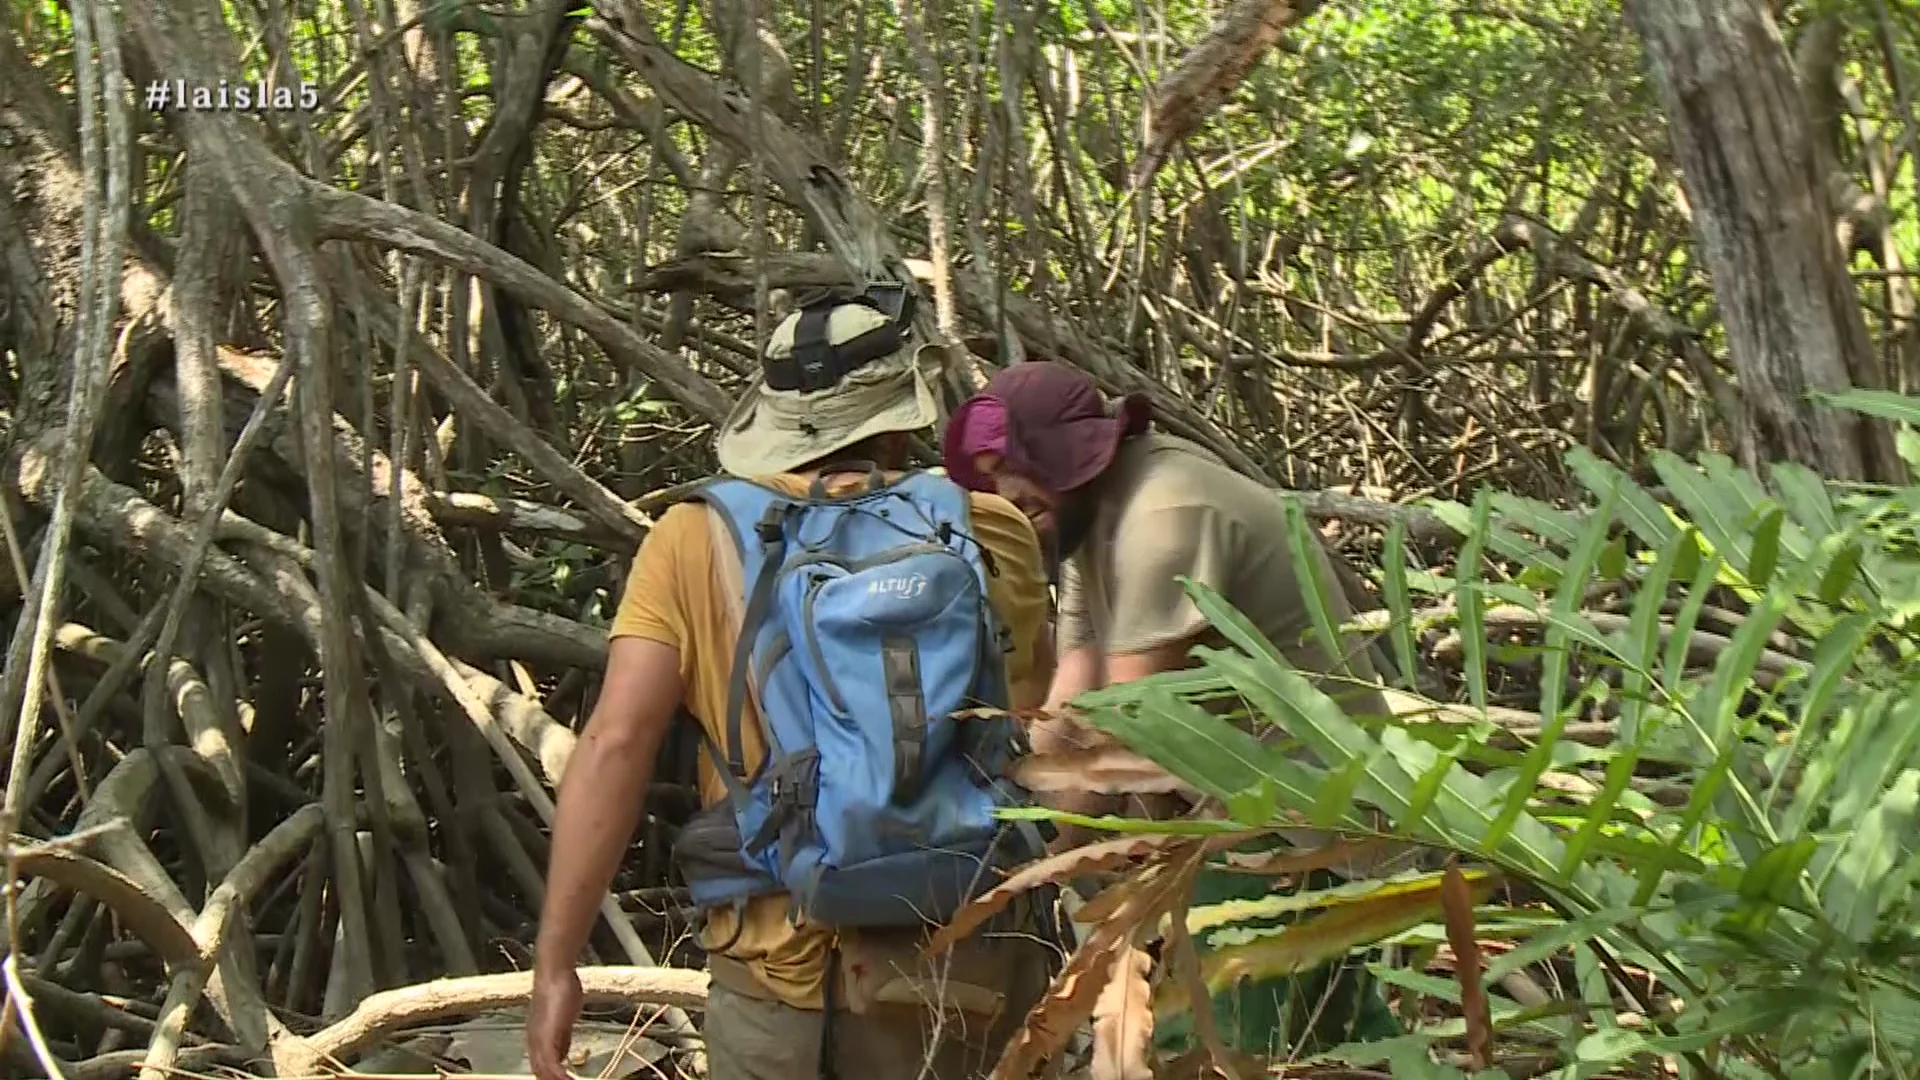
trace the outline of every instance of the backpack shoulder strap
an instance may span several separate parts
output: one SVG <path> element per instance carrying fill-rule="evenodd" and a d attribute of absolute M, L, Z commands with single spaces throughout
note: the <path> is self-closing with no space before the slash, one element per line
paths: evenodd
<path fill-rule="evenodd" d="M 724 755 L 718 762 L 737 802 L 746 793 L 739 783 L 748 779 L 743 756 L 742 726 L 751 676 L 752 656 L 771 609 L 775 583 L 785 555 L 789 517 L 800 504 L 783 493 L 746 480 L 727 478 L 706 483 L 693 497 L 713 509 L 731 535 L 740 564 L 742 582 L 747 591 L 729 676 Z"/>
<path fill-rule="evenodd" d="M 715 510 L 725 525 L 730 539 L 745 564 L 750 564 L 758 547 L 750 547 L 754 540 L 755 527 L 770 503 L 787 498 L 779 492 L 750 480 L 733 477 L 719 477 L 705 481 L 688 496 L 688 501 L 700 501 Z"/>
<path fill-rule="evenodd" d="M 966 524 L 970 516 L 970 492 L 948 477 L 925 471 L 913 471 L 894 480 L 889 489 L 937 512 L 942 520 L 951 522 L 956 529 Z"/>
<path fill-rule="evenodd" d="M 949 478 L 936 473 L 917 471 L 900 478 L 891 488 L 935 513 L 941 526 L 939 541 L 954 546 L 969 558 L 978 561 L 989 576 L 997 576 L 993 555 L 972 533 L 973 493 Z"/>

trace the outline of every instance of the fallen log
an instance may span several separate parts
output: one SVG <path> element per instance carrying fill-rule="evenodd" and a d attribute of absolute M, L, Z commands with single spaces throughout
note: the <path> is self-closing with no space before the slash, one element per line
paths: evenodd
<path fill-rule="evenodd" d="M 533 974 L 529 971 L 455 979 L 444 979 L 378 993 L 362 1001 L 349 1016 L 305 1039 L 308 1046 L 324 1057 L 339 1061 L 408 1026 L 526 1003 L 532 992 Z M 579 968 L 578 972 L 585 1000 L 588 1004 L 649 1005 L 697 1011 L 705 1007 L 709 982 L 707 972 L 673 968 L 612 966 Z"/>

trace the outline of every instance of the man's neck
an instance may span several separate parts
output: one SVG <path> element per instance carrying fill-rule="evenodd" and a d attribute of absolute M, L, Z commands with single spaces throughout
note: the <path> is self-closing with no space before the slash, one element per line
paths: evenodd
<path fill-rule="evenodd" d="M 1121 487 L 1117 481 L 1123 470 L 1123 462 L 1141 435 L 1124 439 L 1106 468 L 1086 484 L 1072 493 L 1060 504 L 1057 551 L 1057 559 L 1062 562 L 1076 555 L 1092 536 L 1102 507 Z"/>
<path fill-rule="evenodd" d="M 896 482 L 905 470 L 884 468 L 869 462 L 845 462 L 811 466 L 789 474 L 810 487 L 817 483 L 833 496 L 840 497 L 861 492 Z"/>

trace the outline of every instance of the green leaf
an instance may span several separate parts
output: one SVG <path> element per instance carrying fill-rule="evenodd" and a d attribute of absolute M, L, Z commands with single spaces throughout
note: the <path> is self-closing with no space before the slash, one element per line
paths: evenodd
<path fill-rule="evenodd" d="M 1788 842 L 1770 847 L 1742 874 L 1738 887 L 1739 894 L 1746 899 L 1767 901 L 1774 904 L 1786 903 L 1790 898 L 1789 894 L 1820 845 L 1813 836 L 1803 835 Z"/>
<path fill-rule="evenodd" d="M 1896 450 L 1903 461 L 1909 465 L 1910 471 L 1920 475 L 1920 434 L 1910 427 L 1904 426 L 1896 433 Z"/>
<path fill-rule="evenodd" d="M 1458 558 L 1456 573 L 1456 600 L 1463 651 L 1463 675 L 1467 684 L 1470 702 L 1476 710 L 1484 712 L 1487 702 L 1486 647 L 1482 597 L 1475 585 L 1481 577 L 1482 542 L 1488 528 L 1491 507 L 1489 493 L 1483 488 L 1476 495 L 1471 523 Z"/>
<path fill-rule="evenodd" d="M 1369 759 L 1356 757 L 1341 768 L 1331 771 L 1308 811 L 1308 819 L 1313 825 L 1323 828 L 1333 827 L 1347 818 L 1353 801 L 1354 792 L 1370 764 Z"/>
<path fill-rule="evenodd" d="M 1402 817 L 1394 822 L 1398 828 L 1410 835 L 1417 834 L 1420 823 L 1424 821 L 1438 798 L 1442 786 L 1451 774 L 1467 744 L 1464 740 L 1439 755 L 1434 764 L 1423 772 L 1410 794 L 1407 807 Z"/>
<path fill-rule="evenodd" d="M 1916 742 L 1920 740 L 1920 699 L 1913 696 L 1903 687 L 1888 694 L 1877 694 L 1892 698 L 1890 709 L 1880 714 L 1870 736 L 1859 744 L 1859 751 L 1841 763 L 1839 793 L 1827 808 L 1827 828 L 1837 830 L 1848 828 L 1871 809 L 1902 769 L 1911 762 Z"/>
<path fill-rule="evenodd" d="M 1499 994 L 1486 993 L 1490 1021 L 1495 1031 L 1525 1029 L 1550 1037 L 1566 1037 L 1572 1030 L 1569 1014 L 1576 1008 L 1571 1002 L 1549 1002 L 1539 1008 L 1524 1008 L 1512 999 Z M 1422 972 L 1370 962 L 1366 967 L 1367 972 L 1384 984 L 1411 992 L 1403 997 L 1431 998 L 1459 1005 L 1461 994 L 1458 980 L 1427 975 Z M 1460 1017 L 1421 1026 L 1420 1031 L 1442 1037 L 1457 1038 L 1465 1034 L 1465 1021 Z M 1486 1080 L 1507 1080 L 1508 1073 L 1497 1069 L 1478 1075 Z"/>
<path fill-rule="evenodd" d="M 1745 575 L 1752 586 L 1757 589 L 1765 588 L 1773 575 L 1778 560 L 1781 528 L 1784 517 L 1783 511 L 1776 506 L 1764 515 L 1755 530 L 1751 544 L 1747 570 Z"/>
<path fill-rule="evenodd" d="M 1812 396 L 1835 408 L 1845 409 L 1888 420 L 1920 425 L 1920 398 L 1891 391 L 1851 388 L 1837 393 L 1813 391 Z"/>
<path fill-rule="evenodd" d="M 1684 1013 L 1679 1026 L 1683 1028 L 1677 1035 L 1651 1037 L 1639 1032 L 1645 1051 L 1660 1054 L 1680 1054 L 1698 1051 L 1730 1036 L 1775 1030 L 1824 1003 L 1829 997 L 1803 987 L 1770 988 L 1721 997 L 1710 1007 Z"/>
<path fill-rule="evenodd" d="M 1679 527 L 1669 512 L 1648 492 L 1615 466 L 1603 460 L 1585 447 L 1574 447 L 1564 456 L 1568 467 L 1581 484 L 1597 497 L 1617 489 L 1621 494 L 1620 517 L 1629 529 L 1647 545 L 1657 549 L 1664 547 Z"/>
<path fill-rule="evenodd" d="M 1906 769 L 1871 810 L 1861 817 L 1847 838 L 1822 890 L 1821 905 L 1840 933 L 1857 942 L 1868 942 L 1877 931 L 1880 911 L 1890 897 L 1906 889 L 1908 882 L 1892 870 L 1911 845 L 1916 821 L 1920 819 L 1920 769 Z"/>
<path fill-rule="evenodd" d="M 1826 487 L 1827 481 L 1812 470 L 1793 462 L 1779 462 L 1770 467 L 1769 480 L 1772 489 L 1795 521 L 1813 541 L 1818 541 L 1840 530 L 1840 524 Z"/>
<path fill-rule="evenodd" d="M 1414 1052 L 1424 1059 L 1434 1040 L 1430 1034 L 1414 1033 L 1380 1040 L 1367 1040 L 1341 1044 L 1302 1061 L 1303 1065 L 1325 1062 L 1338 1062 L 1358 1067 L 1363 1067 L 1393 1061 L 1399 1056 Z M 1396 1077 L 1406 1075 L 1396 1070 L 1389 1074 Z"/>
<path fill-rule="evenodd" d="M 1678 552 L 1678 558 L 1673 569 L 1672 578 L 1679 581 L 1691 581 L 1698 575 L 1701 561 L 1704 557 L 1697 531 L 1689 525 L 1675 530 L 1676 537 L 1683 537 L 1685 542 Z"/>
<path fill-rule="evenodd" d="M 1708 480 L 1703 471 L 1668 451 L 1661 450 L 1652 454 L 1652 463 L 1674 499 L 1682 504 L 1691 523 L 1730 567 L 1744 573 L 1749 547 L 1747 540 L 1748 526 L 1755 508 L 1742 502 L 1735 491 L 1722 492 Z"/>
<path fill-rule="evenodd" d="M 1513 972 L 1549 958 L 1578 942 L 1587 941 L 1615 927 L 1644 915 L 1643 909 L 1629 906 L 1618 906 L 1590 913 L 1532 936 L 1527 941 L 1504 953 L 1497 955 L 1487 964 L 1482 978 L 1486 985 L 1491 985 Z"/>
<path fill-rule="evenodd" d="M 1775 497 L 1756 472 L 1738 465 L 1726 455 L 1710 453 L 1702 456 L 1708 482 L 1732 512 L 1744 513 L 1750 526 L 1757 527 L 1765 513 L 1776 506 L 1783 510 L 1783 521 L 1778 533 L 1776 566 L 1798 563 L 1809 557 L 1814 551 L 1814 543 Z"/>
<path fill-rule="evenodd" d="M 1352 671 L 1347 656 L 1346 642 L 1333 616 L 1329 587 L 1320 574 L 1321 543 L 1314 534 L 1299 500 L 1290 496 L 1281 498 L 1295 576 L 1312 625 L 1315 639 L 1333 665 L 1327 674 L 1351 677 Z"/>
<path fill-rule="evenodd" d="M 1863 558 L 1863 550 L 1858 543 L 1849 541 L 1833 561 L 1822 577 L 1818 587 L 1817 594 L 1822 603 L 1832 606 L 1838 605 L 1852 589 Z"/>
<path fill-rule="evenodd" d="M 1571 877 L 1601 837 L 1602 831 L 1612 817 L 1614 808 L 1631 783 L 1638 758 L 1638 744 L 1631 744 L 1620 751 L 1608 762 L 1601 790 L 1595 795 L 1579 828 L 1567 844 L 1560 870 L 1562 879 Z"/>
<path fill-rule="evenodd" d="M 1322 781 L 1306 766 L 1290 760 L 1245 731 L 1162 689 L 1141 688 L 1138 708 L 1100 708 L 1085 714 L 1088 721 L 1200 790 L 1224 801 L 1258 789 L 1263 782 L 1276 784 L 1284 801 L 1293 806 L 1309 806 Z"/>
<path fill-rule="evenodd" d="M 1245 980 L 1262 980 L 1305 972 L 1331 959 L 1343 956 L 1356 946 L 1372 943 L 1435 918 L 1442 911 L 1438 887 L 1378 892 L 1328 909 L 1282 927 L 1278 932 L 1212 951 L 1201 957 L 1202 975 L 1209 989 L 1216 993 Z M 1177 982 L 1164 984 L 1170 992 L 1162 1000 L 1162 1006 L 1183 1004 L 1184 992 Z"/>
<path fill-rule="evenodd" d="M 1386 534 L 1384 555 L 1384 597 L 1390 616 L 1390 636 L 1401 685 L 1409 690 L 1417 690 L 1419 662 L 1413 628 L 1413 608 L 1407 577 L 1406 527 L 1404 521 L 1396 518 Z"/>
<path fill-rule="evenodd" d="M 1440 757 L 1439 750 L 1396 726 L 1381 727 L 1376 737 L 1300 673 L 1280 662 L 1247 621 L 1214 591 L 1195 581 L 1186 586 L 1200 612 L 1241 650 L 1194 647 L 1193 655 L 1201 665 L 1226 677 L 1254 713 L 1300 741 L 1328 769 L 1339 769 L 1358 759 L 1366 763 L 1353 797 L 1355 803 L 1380 809 L 1392 820 L 1406 820 L 1411 794 Z M 1262 770 L 1276 778 L 1284 806 L 1311 807 L 1326 774 L 1306 767 L 1189 703 L 1136 710 L 1122 708 L 1097 711 L 1089 719 L 1204 791 L 1226 797 L 1255 785 Z M 1421 839 L 1454 845 L 1522 873 L 1550 881 L 1556 877 L 1563 847 L 1544 824 L 1524 812 L 1515 819 L 1509 835 L 1496 848 L 1483 842 L 1502 791 L 1492 783 L 1457 766 L 1449 769 L 1434 801 L 1434 810 L 1418 827 Z M 1580 867 L 1573 882 L 1560 885 L 1584 896 L 1610 867 Z M 1175 719 L 1170 725 L 1151 713 L 1164 709 Z M 1364 828 L 1356 818 L 1350 828 Z"/>
<path fill-rule="evenodd" d="M 1525 565 L 1513 579 L 1513 583 L 1528 591 L 1550 591 L 1557 587 L 1562 577 L 1562 573 L 1559 569 L 1538 564 Z"/>
<path fill-rule="evenodd" d="M 1248 702 L 1263 716 L 1303 742 L 1319 760 L 1337 768 L 1357 758 L 1367 761 L 1366 772 L 1356 791 L 1356 799 L 1384 811 L 1392 821 L 1406 821 L 1412 792 L 1440 755 L 1433 746 L 1392 725 L 1381 730 L 1377 740 L 1297 672 L 1258 662 L 1242 654 L 1196 647 L 1195 654 L 1225 672 Z M 1446 843 L 1472 845 L 1466 850 L 1478 850 L 1493 808 L 1499 803 L 1496 787 L 1456 766 L 1450 770 L 1435 801 L 1435 811 L 1419 824 L 1418 836 Z M 1530 816 L 1521 816 L 1510 839 L 1499 851 L 1483 854 L 1538 877 L 1552 877 L 1562 849 L 1549 830 Z M 1196 593 L 1203 613 L 1222 600 L 1204 588 Z M 1387 756 L 1375 756 L 1375 747 L 1385 748 Z M 1310 798 L 1288 804 L 1308 807 Z"/>
<path fill-rule="evenodd" d="M 1730 737 L 1742 696 L 1753 682 L 1759 659 L 1793 599 L 1790 589 L 1780 588 L 1766 593 L 1747 615 L 1733 635 L 1730 645 L 1717 657 L 1712 677 L 1703 696 L 1692 705 L 1695 715 L 1711 715 L 1710 748 L 1716 750 L 1726 745 Z"/>
<path fill-rule="evenodd" d="M 1699 615 L 1724 564 L 1719 553 L 1701 559 L 1697 565 L 1681 608 L 1673 620 L 1671 635 L 1667 642 L 1663 665 L 1663 685 L 1669 696 L 1675 696 L 1685 679 L 1690 644 Z"/>
<path fill-rule="evenodd" d="M 1488 847 L 1498 848 L 1531 796 L 1538 780 L 1551 763 L 1553 748 L 1569 719 L 1562 700 L 1570 656 L 1568 622 L 1576 618 L 1585 598 L 1589 576 L 1610 529 L 1620 492 L 1617 487 L 1607 492 L 1567 563 L 1567 571 L 1554 600 L 1553 613 L 1545 637 L 1545 653 L 1542 663 L 1540 710 L 1544 729 L 1520 766 L 1499 814 L 1489 829 L 1486 840 Z"/>
<path fill-rule="evenodd" d="M 1074 707 L 1085 710 L 1101 707 L 1133 704 L 1138 702 L 1141 691 L 1150 685 L 1182 697 L 1192 697 L 1223 694 L 1229 690 L 1228 683 L 1217 673 L 1201 668 L 1186 668 L 1162 672 L 1132 682 L 1116 684 L 1085 692 L 1071 702 Z"/>
<path fill-rule="evenodd" d="M 1574 1049 L 1576 1059 L 1591 1064 L 1610 1064 L 1630 1057 L 1637 1053 L 1652 1051 L 1652 1046 L 1644 1036 L 1631 1029 L 1613 1027 L 1602 1029 L 1582 1038 Z"/>
<path fill-rule="evenodd" d="M 1710 801 L 1718 794 L 1721 784 L 1730 781 L 1734 804 L 1744 817 L 1744 830 L 1766 840 L 1776 836 L 1764 810 L 1738 777 L 1732 776 L 1732 764 L 1741 747 L 1735 727 L 1742 698 L 1752 680 L 1758 659 L 1792 599 L 1792 588 L 1782 587 L 1766 592 L 1735 633 L 1729 646 L 1718 655 L 1711 680 L 1682 714 L 1686 728 L 1713 760 L 1705 775 L 1696 783 L 1672 846 L 1675 852 L 1704 820 Z M 1641 868 L 1641 884 L 1633 902 L 1645 904 L 1657 888 L 1668 862 L 1662 858 Z"/>
<path fill-rule="evenodd" d="M 1863 613 L 1853 613 L 1839 620 L 1819 642 L 1811 662 L 1811 672 L 1781 765 L 1775 769 L 1766 804 L 1770 812 L 1788 772 L 1787 765 L 1797 759 L 1801 743 L 1814 741 L 1825 727 L 1828 710 L 1842 686 L 1844 676 L 1852 670 L 1856 654 L 1872 624 L 1871 618 Z M 1820 783 L 1810 774 L 1802 783 Z"/>
<path fill-rule="evenodd" d="M 1499 522 L 1479 522 L 1478 504 L 1484 495 L 1490 508 L 1495 497 L 1490 491 L 1476 495 L 1476 507 L 1471 509 L 1456 502 L 1435 499 L 1426 501 L 1426 508 L 1463 537 L 1478 536 L 1484 548 L 1514 563 L 1552 573 L 1559 572 L 1560 559 L 1552 550 L 1521 535 Z"/>
<path fill-rule="evenodd" d="M 1413 871 L 1382 879 L 1365 879 L 1346 882 L 1324 889 L 1307 890 L 1248 899 L 1235 899 L 1189 908 L 1186 923 L 1190 932 L 1197 935 L 1244 923 L 1277 919 L 1281 916 L 1327 909 L 1368 900 L 1410 896 L 1417 893 L 1438 894 L 1442 879 L 1440 872 Z M 1250 936 L 1232 939 L 1214 934 L 1215 944 L 1239 944 L 1276 933 L 1279 928 L 1268 927 Z M 1485 871 L 1471 871 L 1469 881 L 1484 880 L 1490 875 Z"/>
<path fill-rule="evenodd" d="M 1223 802 L 1229 817 L 1236 822 L 1257 824 L 1272 821 L 1278 813 L 1281 798 L 1279 786 L 1269 780 L 1263 779 L 1260 783 L 1229 796 Z"/>
<path fill-rule="evenodd" d="M 1646 906 L 1657 893 L 1672 862 L 1666 855 L 1668 851 L 1677 856 L 1701 826 L 1713 804 L 1714 798 L 1731 769 L 1736 747 L 1729 746 L 1719 754 L 1696 782 L 1669 847 L 1638 868 L 1639 887 L 1630 902 L 1637 906 Z"/>
<path fill-rule="evenodd" d="M 1569 547 L 1576 542 L 1581 532 L 1582 522 L 1574 516 L 1535 499 L 1497 491 L 1491 497 L 1494 511 L 1514 524 L 1550 542 Z"/>
<path fill-rule="evenodd" d="M 1202 615 L 1233 646 L 1250 656 L 1283 668 L 1291 667 L 1277 648 L 1242 614 L 1211 588 L 1182 574 L 1178 579 Z"/>
<path fill-rule="evenodd" d="M 1781 829 L 1789 833 L 1796 833 L 1806 828 L 1816 815 L 1828 809 L 1827 793 L 1845 764 L 1858 754 L 1857 747 L 1868 740 L 1868 735 L 1886 715 L 1888 703 L 1884 696 L 1876 695 L 1844 703 L 1831 729 L 1826 731 L 1815 752 L 1809 754 L 1791 803 L 1782 818 Z M 1809 734 L 1803 731 L 1799 737 L 1808 738 Z"/>
<path fill-rule="evenodd" d="M 1691 528 L 1677 532 L 1661 551 L 1638 588 L 1625 643 L 1614 653 L 1625 667 L 1621 684 L 1621 707 L 1618 742 L 1623 747 L 1639 746 L 1641 720 L 1653 691 L 1655 666 L 1659 653 L 1662 606 L 1666 600 L 1669 584 L 1679 574 L 1688 554 L 1692 554 L 1697 567 L 1697 549 Z"/>
<path fill-rule="evenodd" d="M 1740 878 L 1737 892 L 1743 901 L 1718 924 L 1719 932 L 1755 939 L 1769 929 L 1776 909 L 1796 899 L 1792 895 L 1801 883 L 1801 876 L 1810 860 L 1819 849 L 1819 842 L 1811 835 L 1802 835 L 1788 842 L 1767 848 L 1747 868 Z"/>
<path fill-rule="evenodd" d="M 1599 556 L 1597 566 L 1597 574 L 1600 579 L 1610 581 L 1617 581 L 1625 577 L 1628 563 L 1625 536 L 1616 536 L 1603 548 Z"/>
<path fill-rule="evenodd" d="M 1388 1057 L 1388 1074 L 1398 1080 L 1466 1080 L 1465 1075 L 1461 1070 L 1449 1064 L 1435 1061 L 1423 1047 L 1417 1049 L 1410 1044 L 1395 1044 L 1391 1047 Z M 1473 1080 L 1484 1080 L 1477 1077 Z"/>

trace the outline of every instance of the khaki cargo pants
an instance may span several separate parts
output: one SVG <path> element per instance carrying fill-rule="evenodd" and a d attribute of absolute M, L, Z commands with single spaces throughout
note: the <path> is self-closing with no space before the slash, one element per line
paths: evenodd
<path fill-rule="evenodd" d="M 832 1023 L 823 1011 L 800 1009 L 761 996 L 746 968 L 720 957 L 709 958 L 712 975 L 704 1026 L 709 1080 L 974 1080 L 988 1076 L 1004 1048 L 1046 989 L 1057 949 L 1032 933 L 983 934 L 960 944 L 945 958 L 920 958 L 917 937 L 865 935 L 843 948 Z"/>

